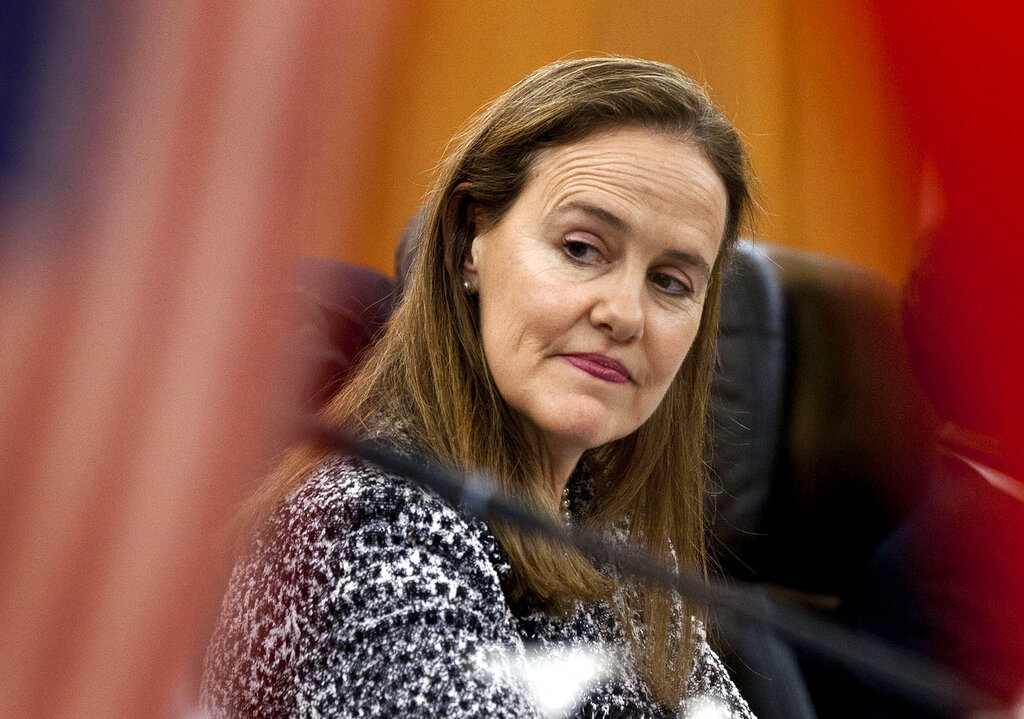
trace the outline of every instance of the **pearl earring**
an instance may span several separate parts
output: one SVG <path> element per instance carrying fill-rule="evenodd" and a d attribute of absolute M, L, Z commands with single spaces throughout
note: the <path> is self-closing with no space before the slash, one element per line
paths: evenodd
<path fill-rule="evenodd" d="M 471 284 L 468 279 L 463 279 L 462 285 L 466 294 L 473 294 L 473 288 Z"/>

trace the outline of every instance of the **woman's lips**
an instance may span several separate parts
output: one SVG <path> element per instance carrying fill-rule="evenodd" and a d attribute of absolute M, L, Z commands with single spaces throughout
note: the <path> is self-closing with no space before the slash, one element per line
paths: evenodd
<path fill-rule="evenodd" d="M 615 383 L 624 383 L 629 381 L 630 376 L 624 365 L 616 360 L 599 354 L 582 353 L 584 354 L 572 354 L 564 355 L 568 362 L 574 366 L 600 379 Z"/>

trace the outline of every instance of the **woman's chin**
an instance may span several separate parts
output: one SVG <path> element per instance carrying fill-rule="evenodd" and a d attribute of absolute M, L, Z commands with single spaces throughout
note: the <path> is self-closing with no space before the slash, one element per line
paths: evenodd
<path fill-rule="evenodd" d="M 545 435 L 552 441 L 566 447 L 571 447 L 580 452 L 595 448 L 626 436 L 636 428 L 627 428 L 618 422 L 610 422 L 606 414 L 586 415 L 588 414 L 566 410 L 565 414 L 559 418 L 557 422 L 553 422 L 542 428 Z"/>

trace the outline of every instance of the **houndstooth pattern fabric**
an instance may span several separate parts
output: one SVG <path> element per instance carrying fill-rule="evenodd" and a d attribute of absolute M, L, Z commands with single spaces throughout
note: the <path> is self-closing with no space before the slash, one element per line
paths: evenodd
<path fill-rule="evenodd" d="M 501 588 L 512 572 L 502 548 L 483 522 L 464 515 L 437 496 L 410 483 L 353 460 L 336 458 L 329 460 L 268 519 L 232 575 L 206 661 L 203 680 L 203 708 L 213 718 L 431 717 L 517 719 L 699 716 L 744 719 L 753 717 L 702 634 L 684 707 L 677 709 L 657 704 L 640 677 L 627 640 L 613 610 L 604 603 L 581 604 L 565 616 L 553 616 L 508 602 Z"/>

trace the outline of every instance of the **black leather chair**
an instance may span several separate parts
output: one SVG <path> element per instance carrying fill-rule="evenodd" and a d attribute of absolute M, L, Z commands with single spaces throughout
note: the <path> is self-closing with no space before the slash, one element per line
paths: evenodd
<path fill-rule="evenodd" d="M 713 439 L 709 550 L 721 574 L 759 584 L 766 597 L 794 602 L 837 619 L 873 551 L 908 511 L 932 463 L 938 420 L 913 377 L 902 337 L 897 289 L 864 269 L 808 251 L 745 242 L 740 245 L 724 280 L 718 368 L 712 392 Z M 762 719 L 816 716 L 819 707 L 833 708 L 831 675 L 812 658 L 802 657 L 763 632 L 748 629 L 722 632 L 720 648 L 745 696 Z"/>
<path fill-rule="evenodd" d="M 844 594 L 872 550 L 908 508 L 931 463 L 937 420 L 911 373 L 900 326 L 897 290 L 869 271 L 814 253 L 775 246 L 744 243 L 739 249 L 724 282 L 718 370 L 712 394 L 714 438 L 711 462 L 715 481 L 711 550 L 728 575 L 800 591 L 806 601 L 827 608 Z"/>

